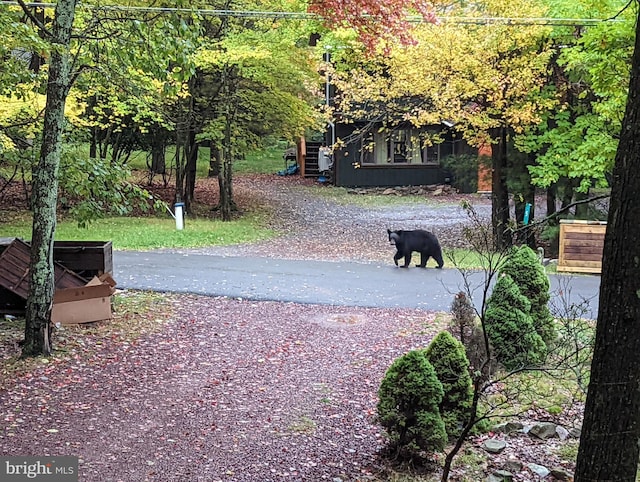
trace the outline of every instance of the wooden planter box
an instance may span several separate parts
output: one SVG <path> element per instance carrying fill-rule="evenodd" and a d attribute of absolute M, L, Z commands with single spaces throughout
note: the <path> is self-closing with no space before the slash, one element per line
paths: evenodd
<path fill-rule="evenodd" d="M 601 273 L 604 238 L 606 230 L 606 222 L 596 221 L 570 220 L 560 220 L 559 257 L 557 271 L 562 272 Z"/>
<path fill-rule="evenodd" d="M 55 241 L 53 252 L 54 261 L 88 279 L 107 273 L 113 273 L 112 241 Z"/>

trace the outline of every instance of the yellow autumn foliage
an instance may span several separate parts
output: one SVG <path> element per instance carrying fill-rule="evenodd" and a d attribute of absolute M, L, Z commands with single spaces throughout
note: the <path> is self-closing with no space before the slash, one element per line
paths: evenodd
<path fill-rule="evenodd" d="M 509 126 L 517 132 L 539 121 L 539 113 L 555 101 L 538 95 L 546 80 L 549 60 L 552 53 L 546 42 L 550 27 L 533 25 L 488 24 L 479 18 L 516 17 L 531 18 L 545 16 L 543 5 L 537 1 L 525 2 L 518 0 L 490 0 L 482 3 L 482 10 L 476 6 L 447 12 L 448 16 L 478 17 L 478 23 L 463 23 L 446 22 L 418 25 L 414 31 L 415 45 L 394 45 L 386 57 L 375 58 L 375 62 L 364 63 L 362 69 L 339 74 L 340 79 L 336 83 L 341 91 L 347 106 L 363 106 L 370 102 L 406 102 L 412 106 L 403 118 L 417 126 L 439 123 L 445 120 L 456 123 L 466 134 L 467 139 L 472 141 L 492 129 L 501 126 Z"/>

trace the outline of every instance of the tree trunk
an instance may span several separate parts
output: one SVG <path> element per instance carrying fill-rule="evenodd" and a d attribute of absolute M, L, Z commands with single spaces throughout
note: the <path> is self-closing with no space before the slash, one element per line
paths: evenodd
<path fill-rule="evenodd" d="M 637 281 L 640 277 L 640 222 L 640 204 L 637 199 L 640 188 L 640 171 L 637 166 L 640 155 L 640 20 L 636 25 L 636 35 L 627 105 L 615 161 L 609 214 L 604 246 L 599 308 L 593 359 L 575 476 L 575 482 L 594 481 L 635 481 L 639 456 L 640 422 L 640 298 Z"/>
<path fill-rule="evenodd" d="M 46 102 L 43 129 L 43 138 L 40 159 L 33 174 L 33 223 L 29 275 L 29 293 L 26 305 L 25 340 L 21 356 L 47 355 L 51 353 L 51 312 L 55 283 L 53 259 L 53 247 L 56 224 L 56 213 L 58 186 L 58 171 L 60 162 L 61 140 L 64 123 L 64 111 L 70 80 L 69 47 L 75 10 L 76 0 L 60 0 L 56 5 L 52 33 L 54 47 L 52 51 L 48 77 Z"/>
<path fill-rule="evenodd" d="M 557 212 L 556 204 L 557 202 L 557 186 L 554 184 L 547 189 L 546 194 L 546 217 L 551 216 Z M 557 233 L 553 238 L 549 239 L 549 245 L 548 250 L 544 255 L 550 258 L 557 258 L 559 251 L 559 229 Z M 556 227 L 560 224 L 556 216 L 548 221 L 548 227 Z"/>
<path fill-rule="evenodd" d="M 187 213 L 191 213 L 191 207 L 195 194 L 195 190 L 197 170 L 197 163 L 199 146 L 196 140 L 196 134 L 194 129 L 190 127 L 188 138 L 188 154 L 185 167 L 185 210 Z"/>
<path fill-rule="evenodd" d="M 528 227 L 533 221 L 535 216 L 535 189 L 531 182 L 531 177 L 527 166 L 535 164 L 535 155 L 530 154 L 526 156 L 522 154 L 518 155 L 517 154 L 511 157 L 514 161 L 509 174 L 509 179 L 512 180 L 510 185 L 515 185 L 517 190 L 512 189 L 514 202 L 515 219 L 518 230 L 516 234 L 516 242 L 520 245 L 524 244 L 535 250 L 536 246 L 535 234 L 533 230 Z M 529 205 L 529 211 L 527 224 L 524 223 L 527 210 L 527 205 Z"/>
<path fill-rule="evenodd" d="M 219 175 L 221 167 L 221 157 L 220 150 L 214 145 L 212 141 L 210 144 L 210 157 L 209 164 L 208 177 L 216 177 Z"/>
<path fill-rule="evenodd" d="M 31 52 L 31 58 L 29 64 L 29 70 L 30 70 L 36 73 L 40 72 L 40 67 L 45 63 L 45 59 L 37 52 Z M 34 5 L 41 2 L 40 0 L 36 0 L 33 4 L 33 15 L 41 24 L 45 24 L 45 14 L 44 9 Z M 38 36 L 41 38 L 45 38 L 44 32 L 40 31 Z"/>
<path fill-rule="evenodd" d="M 591 211 L 589 203 L 584 203 L 576 205 L 575 210 L 575 217 L 578 219 L 587 219 L 587 220 L 591 218 Z M 583 201 L 589 198 L 589 194 L 588 190 L 586 193 L 576 191 L 574 197 L 574 201 Z"/>
<path fill-rule="evenodd" d="M 183 202 L 185 189 L 185 177 L 186 151 L 187 142 L 186 138 L 187 130 L 182 126 L 182 122 L 179 122 L 176 127 L 176 138 L 175 161 L 176 176 L 175 185 L 175 202 Z"/>
<path fill-rule="evenodd" d="M 166 170 L 165 149 L 165 143 L 166 131 L 159 127 L 153 129 L 151 139 L 151 163 L 150 170 L 152 174 L 165 174 Z"/>
<path fill-rule="evenodd" d="M 492 151 L 492 165 L 493 169 L 492 186 L 492 224 L 494 232 L 495 247 L 496 251 L 501 251 L 506 247 L 511 246 L 511 232 L 509 228 L 509 194 L 507 184 L 507 162 L 508 158 L 507 153 L 506 128 L 502 127 L 495 130 L 493 138 L 498 140 L 498 143 Z"/>
<path fill-rule="evenodd" d="M 220 208 L 223 221 L 230 221 L 232 217 L 233 201 L 231 184 L 232 180 L 231 169 L 232 171 L 231 126 L 231 121 L 228 114 L 225 129 L 223 152 L 222 169 L 218 177 L 220 189 Z"/>
<path fill-rule="evenodd" d="M 557 191 L 556 186 L 552 184 L 546 191 L 546 216 L 550 216 L 556 213 L 557 209 L 556 210 Z"/>

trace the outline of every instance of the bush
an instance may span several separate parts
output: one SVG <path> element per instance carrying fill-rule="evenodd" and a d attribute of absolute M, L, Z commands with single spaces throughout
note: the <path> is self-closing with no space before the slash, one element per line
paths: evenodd
<path fill-rule="evenodd" d="M 469 420 L 473 396 L 472 380 L 469 371 L 469 361 L 465 353 L 465 348 L 461 342 L 457 340 L 447 331 L 441 331 L 433 340 L 425 351 L 425 356 L 434 368 L 437 378 L 441 382 L 444 393 L 443 398 L 439 406 L 441 416 L 444 422 L 446 431 L 450 440 L 459 436 L 465 423 Z"/>
<path fill-rule="evenodd" d="M 441 166 L 451 172 L 453 176 L 453 180 L 452 185 L 462 193 L 473 193 L 477 192 L 478 186 L 478 155 L 450 155 L 441 160 Z"/>
<path fill-rule="evenodd" d="M 452 318 L 449 329 L 454 336 L 458 336 L 458 339 L 466 346 L 468 341 L 471 337 L 475 325 L 476 313 L 474 308 L 468 296 L 464 292 L 460 292 L 455 295 L 451 308 Z"/>
<path fill-rule="evenodd" d="M 553 342 L 557 336 L 553 318 L 548 307 L 550 297 L 549 290 L 550 286 L 549 279 L 535 252 L 527 246 L 514 247 L 500 270 L 501 274 L 506 274 L 510 276 L 519 288 L 521 294 L 525 296 L 531 303 L 530 314 L 535 328 L 546 344 Z"/>
<path fill-rule="evenodd" d="M 439 406 L 443 398 L 443 388 L 432 365 L 428 362 L 423 350 L 413 350 L 396 359 L 387 371 L 381 383 L 378 394 L 379 400 L 377 407 L 378 422 L 385 428 L 390 440 L 390 447 L 401 460 L 417 461 L 422 458 L 421 452 L 433 453 L 443 449 L 447 440 L 445 426 L 439 412 Z"/>
<path fill-rule="evenodd" d="M 533 321 L 529 313 L 531 304 L 527 297 L 521 294 L 517 285 L 509 275 L 502 275 L 498 280 L 488 301 L 485 316 L 485 329 L 494 349 L 497 360 L 508 370 L 543 364 L 547 354 L 547 346 L 534 327 Z"/>

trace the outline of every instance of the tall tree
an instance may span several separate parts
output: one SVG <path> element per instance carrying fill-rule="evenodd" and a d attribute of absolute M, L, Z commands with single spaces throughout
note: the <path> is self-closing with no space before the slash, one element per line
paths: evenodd
<path fill-rule="evenodd" d="M 606 186 L 608 177 L 612 171 L 627 94 L 630 61 L 633 50 L 633 23 L 630 12 L 622 12 L 615 22 L 602 22 L 596 25 L 558 28 L 554 30 L 551 40 L 556 46 L 557 55 L 553 57 L 553 68 L 548 82 L 557 92 L 559 102 L 537 126 L 517 141 L 520 147 L 526 151 L 538 153 L 536 165 L 530 168 L 535 183 L 540 187 L 547 187 L 566 179 L 575 180 L 578 191 L 586 193 L 592 185 Z M 625 2 L 618 0 L 607 0 L 593 3 L 591 15 L 598 15 L 605 18 L 612 17 Z M 562 1 L 555 4 L 565 4 L 566 10 L 553 10 L 553 14 L 580 19 L 585 12 L 573 2 Z"/>
<path fill-rule="evenodd" d="M 371 113 L 376 104 L 383 105 L 387 112 L 380 112 L 380 117 L 395 118 L 397 122 L 409 122 L 417 127 L 452 122 L 471 144 L 493 144 L 492 218 L 498 250 L 511 242 L 509 207 L 508 170 L 510 164 L 508 147 L 513 133 L 540 122 L 540 113 L 554 101 L 542 93 L 551 51 L 547 42 L 549 27 L 500 24 L 485 25 L 483 18 L 507 16 L 537 17 L 544 16 L 544 6 L 540 2 L 504 1 L 489 0 L 478 4 L 469 4 L 448 10 L 447 14 L 456 14 L 478 18 L 477 24 L 463 25 L 446 22 L 440 25 L 422 25 L 414 30 L 415 45 L 392 47 L 389 55 L 376 57 L 374 61 L 363 62 L 355 75 L 353 67 L 336 72 L 334 80 L 341 93 L 340 111 L 362 110 L 364 105 Z"/>
<path fill-rule="evenodd" d="M 51 314 L 55 281 L 53 258 L 53 246 L 55 233 L 58 184 L 58 170 L 60 162 L 62 133 L 64 126 L 64 109 L 71 81 L 70 76 L 69 49 L 76 4 L 76 0 L 60 0 L 56 5 L 52 27 L 49 36 L 52 45 L 47 87 L 47 100 L 45 110 L 42 145 L 39 163 L 33 173 L 33 223 L 29 277 L 29 293 L 26 306 L 25 340 L 22 356 L 48 355 L 51 351 Z"/>
<path fill-rule="evenodd" d="M 309 11 L 317 14 L 324 18 L 326 25 L 333 29 L 341 27 L 352 27 L 356 32 L 360 40 L 371 53 L 381 41 L 390 40 L 399 40 L 404 44 L 412 44 L 415 40 L 411 33 L 412 25 L 407 18 L 412 14 L 420 14 L 427 22 L 434 22 L 436 18 L 432 1 L 426 0 L 389 0 L 385 1 L 373 0 L 312 0 L 309 5 Z"/>
<path fill-rule="evenodd" d="M 306 129 L 317 125 L 317 112 L 313 107 L 318 103 L 311 86 L 317 79 L 316 64 L 307 45 L 300 42 L 303 31 L 298 25 L 281 21 L 253 20 L 249 22 L 229 22 L 220 39 L 212 39 L 199 53 L 197 57 L 199 92 L 196 100 L 199 114 L 204 115 L 204 127 L 197 137 L 207 141 L 217 154 L 215 161 L 220 191 L 220 202 L 217 207 L 225 220 L 231 220 L 233 207 L 232 170 L 234 161 L 251 150 L 262 146 L 268 138 L 296 139 L 303 135 Z"/>
<path fill-rule="evenodd" d="M 640 225 L 638 221 L 640 214 L 640 170 L 637 163 L 640 158 L 640 11 L 638 17 L 627 104 L 615 160 L 609 214 L 604 246 L 599 308 L 594 352 L 575 476 L 576 482 L 591 481 L 635 481 L 640 450 L 640 309 L 640 292 L 635 280 L 640 279 Z"/>

